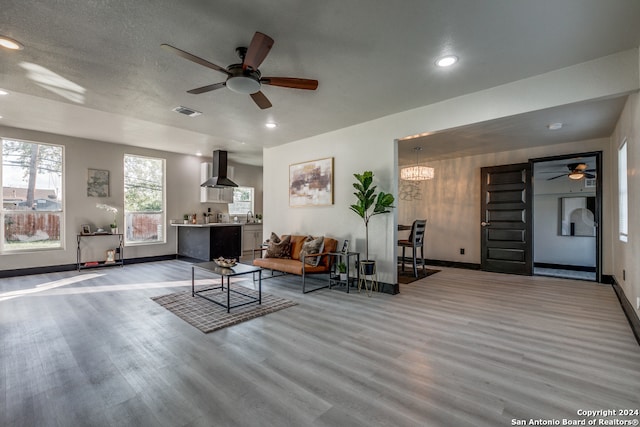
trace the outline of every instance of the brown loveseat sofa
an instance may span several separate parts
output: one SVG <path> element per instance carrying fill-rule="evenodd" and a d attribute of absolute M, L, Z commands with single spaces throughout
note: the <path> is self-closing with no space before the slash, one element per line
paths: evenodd
<path fill-rule="evenodd" d="M 305 277 L 309 274 L 329 273 L 331 269 L 334 258 L 327 255 L 330 252 L 336 252 L 338 243 L 336 239 L 325 237 L 322 252 L 313 254 L 302 254 L 300 253 L 309 236 L 297 235 L 290 235 L 290 258 L 280 258 L 266 257 L 267 253 L 267 248 L 254 250 L 254 256 L 253 265 L 273 271 L 277 271 L 286 274 L 292 274 L 302 276 L 302 292 L 306 293 L 327 287 L 323 286 L 307 291 Z M 314 266 L 304 261 L 312 261 L 308 258 L 316 258 L 320 258 L 318 264 Z M 256 257 L 259 253 L 261 257 Z M 282 236 L 283 239 L 287 236 Z"/>

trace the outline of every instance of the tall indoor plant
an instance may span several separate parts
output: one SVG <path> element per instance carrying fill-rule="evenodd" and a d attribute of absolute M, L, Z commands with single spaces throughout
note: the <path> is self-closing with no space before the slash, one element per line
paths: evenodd
<path fill-rule="evenodd" d="M 352 184 L 357 191 L 353 193 L 357 199 L 357 203 L 350 205 L 350 209 L 363 219 L 365 227 L 365 260 L 362 262 L 370 262 L 368 252 L 368 229 L 370 218 L 376 215 L 390 213 L 390 209 L 393 208 L 394 198 L 392 194 L 380 191 L 376 196 L 377 185 L 373 185 L 373 180 L 374 174 L 370 171 L 366 171 L 362 174 L 355 173 L 354 176 L 358 181 Z"/>

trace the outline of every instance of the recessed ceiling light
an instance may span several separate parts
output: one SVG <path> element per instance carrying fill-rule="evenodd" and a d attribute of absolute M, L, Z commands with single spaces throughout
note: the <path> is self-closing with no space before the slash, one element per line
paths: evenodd
<path fill-rule="evenodd" d="M 9 94 L 10 93 L 2 89 L 0 89 L 0 96 L 4 96 Z"/>
<path fill-rule="evenodd" d="M 458 57 L 454 55 L 449 55 L 440 58 L 435 61 L 436 65 L 440 67 L 448 67 L 453 65 L 458 62 Z"/>
<path fill-rule="evenodd" d="M 265 124 L 266 127 L 272 129 L 277 127 L 277 124 L 273 122 L 269 122 Z"/>
<path fill-rule="evenodd" d="M 0 46 L 13 50 L 21 50 L 24 48 L 22 44 L 15 40 L 5 36 L 0 36 Z"/>
<path fill-rule="evenodd" d="M 200 156 L 198 157 L 202 156 L 202 153 L 198 151 L 197 153 L 196 151 L 196 156 Z"/>
<path fill-rule="evenodd" d="M 547 126 L 549 130 L 558 130 L 562 128 L 563 127 L 563 123 L 559 122 L 555 122 L 557 123 L 552 123 Z"/>

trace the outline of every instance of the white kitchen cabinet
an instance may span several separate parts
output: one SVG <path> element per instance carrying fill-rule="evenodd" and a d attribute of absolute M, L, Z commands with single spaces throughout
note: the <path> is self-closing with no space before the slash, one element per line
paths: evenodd
<path fill-rule="evenodd" d="M 252 257 L 253 253 L 253 249 L 261 248 L 260 247 L 263 241 L 262 235 L 263 233 L 263 229 L 262 224 L 245 224 L 243 227 L 243 253 Z"/>
<path fill-rule="evenodd" d="M 233 187 L 225 188 L 219 188 L 201 187 L 200 203 L 224 203 L 226 204 L 233 203 Z M 212 163 L 201 163 L 201 182 L 205 182 L 211 175 L 212 167 Z M 233 179 L 233 167 L 228 167 L 227 171 L 229 179 Z"/>

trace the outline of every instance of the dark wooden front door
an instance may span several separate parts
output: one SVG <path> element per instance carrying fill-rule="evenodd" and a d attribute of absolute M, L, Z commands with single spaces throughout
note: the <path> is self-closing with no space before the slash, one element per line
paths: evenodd
<path fill-rule="evenodd" d="M 481 220 L 481 270 L 526 275 L 532 275 L 532 223 L 531 200 L 531 167 L 529 163 L 481 168 L 482 189 Z"/>

